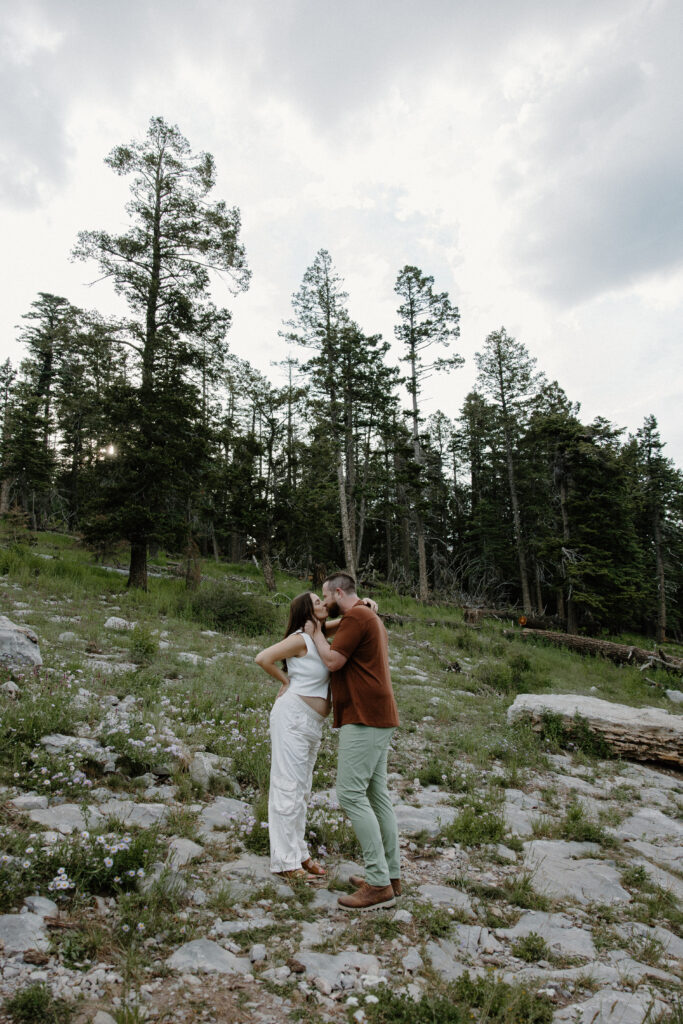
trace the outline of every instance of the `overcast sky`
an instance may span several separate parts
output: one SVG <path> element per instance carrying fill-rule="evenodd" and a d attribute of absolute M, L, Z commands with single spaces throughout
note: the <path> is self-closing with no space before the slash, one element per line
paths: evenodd
<path fill-rule="evenodd" d="M 150 115 L 160 115 L 179 126 L 195 149 L 213 152 L 219 172 L 215 196 L 240 207 L 252 281 L 249 293 L 234 298 L 219 287 L 213 297 L 233 310 L 231 349 L 277 380 L 271 363 L 287 354 L 277 332 L 291 311 L 291 296 L 320 248 L 328 249 L 350 295 L 350 312 L 365 331 L 393 340 L 396 274 L 406 264 L 418 265 L 460 307 L 463 369 L 429 384 L 427 409 L 455 417 L 475 377 L 473 356 L 489 332 L 502 326 L 525 343 L 549 378 L 556 378 L 589 421 L 598 414 L 633 432 L 654 412 L 670 456 L 683 466 L 683 358 L 681 344 L 683 298 L 683 4 L 676 0 L 292 0 L 0 0 L 0 215 L 2 224 L 0 354 L 20 359 L 16 326 L 40 291 L 54 292 L 83 307 L 121 311 L 107 282 L 90 286 L 97 269 L 68 261 L 77 232 L 83 228 L 124 228 L 127 185 L 102 164 L 111 147 L 144 136 Z"/>

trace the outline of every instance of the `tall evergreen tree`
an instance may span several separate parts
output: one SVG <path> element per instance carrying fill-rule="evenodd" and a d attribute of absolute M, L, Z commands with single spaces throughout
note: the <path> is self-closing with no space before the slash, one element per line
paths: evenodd
<path fill-rule="evenodd" d="M 500 415 L 505 448 L 510 498 L 524 613 L 529 614 L 532 610 L 532 604 L 527 565 L 526 547 L 521 515 L 515 463 L 516 445 L 531 412 L 531 400 L 541 384 L 542 376 L 535 370 L 536 360 L 530 356 L 525 346 L 507 333 L 503 327 L 487 335 L 483 350 L 475 356 L 478 372 L 479 386 L 497 407 Z"/>
<path fill-rule="evenodd" d="M 132 225 L 125 234 L 114 235 L 106 231 L 81 231 L 73 254 L 80 259 L 93 259 L 127 302 L 131 313 L 124 342 L 132 353 L 132 378 L 118 393 L 128 423 L 116 470 L 111 459 L 113 485 L 109 491 L 110 505 L 103 511 L 111 529 L 131 542 L 129 586 L 146 588 L 148 541 L 169 529 L 176 530 L 186 513 L 187 491 L 197 486 L 191 471 L 198 412 L 201 424 L 201 397 L 190 373 L 206 363 L 206 315 L 216 325 L 214 351 L 221 354 L 231 317 L 227 310 L 213 310 L 206 304 L 212 272 L 225 273 L 236 291 L 247 289 L 249 276 L 241 240 L 239 211 L 209 197 L 215 185 L 215 165 L 210 153 L 194 154 L 179 130 L 157 117 L 151 119 L 145 140 L 116 147 L 105 161 L 118 175 L 131 176 L 131 200 L 126 207 Z"/>
<path fill-rule="evenodd" d="M 404 347 L 404 355 L 400 358 L 408 364 L 407 388 L 411 398 L 410 421 L 412 430 L 413 458 L 419 474 L 424 461 L 420 435 L 420 399 L 423 383 L 433 372 L 456 368 L 464 363 L 463 357 L 457 355 L 425 361 L 424 353 L 434 345 L 447 346 L 459 336 L 459 310 L 451 303 L 447 292 L 438 293 L 434 292 L 434 278 L 423 274 L 419 268 L 407 265 L 399 272 L 394 290 L 403 301 L 397 310 L 399 322 L 395 327 L 396 338 Z M 424 512 L 419 499 L 419 487 L 414 493 L 415 520 L 416 524 L 420 600 L 427 601 L 429 594 L 424 522 Z"/>

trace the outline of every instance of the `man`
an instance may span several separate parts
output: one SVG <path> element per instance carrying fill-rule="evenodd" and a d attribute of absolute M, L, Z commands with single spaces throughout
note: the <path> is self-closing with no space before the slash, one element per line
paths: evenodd
<path fill-rule="evenodd" d="M 351 876 L 357 892 L 339 897 L 338 904 L 345 909 L 360 911 L 393 906 L 401 890 L 398 828 L 387 786 L 387 761 L 390 742 L 399 720 L 390 677 L 387 633 L 379 617 L 358 598 L 355 581 L 348 574 L 339 572 L 327 578 L 322 587 L 323 602 L 331 616 L 343 616 L 330 647 L 318 625 L 306 624 L 321 658 L 330 671 L 333 703 L 333 728 L 339 729 L 337 792 L 339 803 L 349 817 L 362 849 L 366 872 L 365 878 Z"/>

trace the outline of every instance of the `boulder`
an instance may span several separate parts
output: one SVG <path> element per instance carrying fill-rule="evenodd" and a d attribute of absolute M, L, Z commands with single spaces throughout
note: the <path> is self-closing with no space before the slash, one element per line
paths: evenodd
<path fill-rule="evenodd" d="M 449 940 L 442 938 L 427 943 L 426 951 L 431 961 L 432 969 L 441 976 L 444 981 L 448 982 L 455 981 L 468 970 L 472 973 L 471 969 L 461 961 L 462 952 L 459 946 Z"/>
<path fill-rule="evenodd" d="M 184 837 L 174 837 L 169 844 L 169 850 L 167 862 L 170 867 L 177 869 L 186 865 L 203 854 L 204 850 L 202 846 Z"/>
<path fill-rule="evenodd" d="M 328 954 L 299 949 L 297 959 L 305 968 L 306 977 L 314 983 L 319 991 L 328 994 L 332 991 L 354 987 L 358 974 L 366 974 L 379 975 L 380 962 L 372 955 L 346 950 L 336 954 Z"/>
<path fill-rule="evenodd" d="M 636 708 L 582 695 L 568 694 L 519 694 L 507 711 L 508 722 L 526 718 L 530 719 L 534 729 L 541 731 L 544 713 L 559 715 L 570 729 L 577 715 L 585 720 L 589 729 L 604 740 L 614 752 L 626 758 L 645 761 L 659 761 L 683 768 L 683 716 L 673 714 L 658 708 L 646 707 Z"/>
<path fill-rule="evenodd" d="M 216 943 L 207 939 L 198 939 L 185 944 L 168 957 L 166 963 L 173 969 L 181 971 L 228 974 L 245 974 L 250 972 L 250 961 L 246 958 L 239 958 Z"/>
<path fill-rule="evenodd" d="M 36 634 L 28 627 L 16 624 L 6 617 L 0 615 L 0 664 L 9 667 L 33 668 L 43 665 Z"/>
<path fill-rule="evenodd" d="M 29 912 L 22 914 L 0 916 L 0 948 L 4 948 L 4 955 L 9 956 L 32 949 L 43 951 L 48 950 L 50 944 L 42 916 Z"/>
<path fill-rule="evenodd" d="M 120 631 L 132 631 L 136 626 L 138 622 L 131 622 L 121 617 L 111 616 L 105 621 L 104 626 L 105 629 Z"/>

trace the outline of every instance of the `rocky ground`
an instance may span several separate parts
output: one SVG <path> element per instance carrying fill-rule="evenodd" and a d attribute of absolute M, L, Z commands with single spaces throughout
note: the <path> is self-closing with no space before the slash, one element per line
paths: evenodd
<path fill-rule="evenodd" d="M 7 672 L 1 703 L 5 745 L 0 826 L 0 997 L 7 999 L 38 983 L 70 1004 L 75 1022 L 311 1021 L 378 1020 L 390 995 L 408 1005 L 463 991 L 452 986 L 465 976 L 504 986 L 512 1013 L 521 993 L 533 993 L 535 1020 L 638 1024 L 647 1019 L 680 1022 L 683 1011 L 683 777 L 671 769 L 611 759 L 537 740 L 530 729 L 505 727 L 505 710 L 513 698 L 491 686 L 491 664 L 515 665 L 494 630 L 471 643 L 464 634 L 391 632 L 392 667 L 404 729 L 396 736 L 390 781 L 402 838 L 404 891 L 395 908 L 354 917 L 336 905 L 357 865 L 354 842 L 333 795 L 334 737 L 327 730 L 311 813 L 312 840 L 329 870 L 324 885 L 291 887 L 269 874 L 262 794 L 267 776 L 267 712 L 272 693 L 251 664 L 260 643 L 162 619 L 136 645 L 153 636 L 153 671 L 135 662 L 134 617 L 106 590 L 86 607 L 4 578 L 0 608 L 14 623 L 29 623 L 39 637 L 44 666 Z M 226 694 L 217 686 L 228 675 L 239 683 Z M 520 1009 L 516 1020 L 532 1019 L 532 1011 Z"/>

